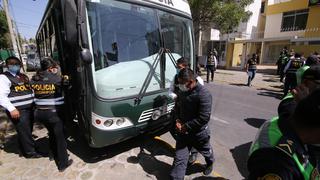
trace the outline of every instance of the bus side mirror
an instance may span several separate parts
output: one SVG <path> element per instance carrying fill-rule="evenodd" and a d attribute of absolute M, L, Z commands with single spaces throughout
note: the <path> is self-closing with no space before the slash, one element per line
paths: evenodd
<path fill-rule="evenodd" d="M 92 56 L 89 50 L 90 49 L 85 48 L 84 47 L 80 53 L 81 58 L 84 63 L 89 65 L 90 64 L 92 63 Z"/>

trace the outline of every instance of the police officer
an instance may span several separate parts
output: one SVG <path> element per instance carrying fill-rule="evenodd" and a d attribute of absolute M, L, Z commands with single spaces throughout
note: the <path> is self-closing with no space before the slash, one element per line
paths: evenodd
<path fill-rule="evenodd" d="M 205 87 L 196 82 L 196 76 L 193 71 L 188 68 L 185 68 L 180 71 L 178 75 L 179 89 L 182 93 L 179 93 L 178 101 L 179 105 L 176 111 L 176 128 L 178 132 L 176 139 L 176 151 L 174 159 L 173 164 L 172 170 L 170 174 L 171 179 L 182 179 L 184 178 L 187 166 L 189 153 L 190 148 L 193 147 L 205 157 L 206 166 L 203 172 L 206 175 L 210 174 L 213 169 L 213 164 L 214 160 L 212 148 L 210 144 L 210 132 L 208 127 L 208 123 L 210 119 L 211 114 L 212 102 L 212 97 L 209 91 L 205 89 Z"/>
<path fill-rule="evenodd" d="M 260 129 L 255 141 L 252 143 L 249 154 L 248 166 L 249 174 L 249 180 L 254 179 L 267 179 L 300 180 L 319 179 L 320 177 L 317 168 L 317 161 L 314 155 L 308 150 L 307 144 L 315 144 L 320 143 L 320 123 L 319 119 L 320 115 L 320 90 L 316 90 L 298 103 L 296 110 L 295 108 L 294 114 L 287 119 L 283 119 L 282 117 L 274 118 L 270 121 L 265 122 Z"/>
<path fill-rule="evenodd" d="M 249 59 L 246 64 L 246 71 L 248 74 L 248 79 L 247 86 L 251 86 L 251 83 L 255 76 L 257 69 L 257 56 L 258 55 L 254 54 L 253 53 L 252 58 Z"/>
<path fill-rule="evenodd" d="M 35 147 L 35 143 L 32 137 L 32 131 L 33 123 L 32 114 L 33 98 L 33 94 L 32 90 L 30 86 L 28 77 L 20 72 L 22 65 L 21 61 L 15 57 L 9 57 L 5 60 L 8 71 L 7 71 L 0 75 L 0 105 L 5 108 L 8 116 L 14 125 L 17 132 L 18 140 L 19 144 L 20 154 L 27 158 L 38 158 L 42 156 L 37 153 Z"/>
<path fill-rule="evenodd" d="M 285 76 L 286 77 L 284 87 L 284 97 L 286 96 L 289 91 L 290 90 L 296 87 L 297 83 L 296 74 L 297 70 L 304 65 L 304 63 L 301 58 L 301 55 L 297 53 L 296 53 L 293 59 L 292 57 L 287 64 L 284 70 Z"/>
<path fill-rule="evenodd" d="M 35 119 L 44 124 L 48 130 L 49 134 L 50 149 L 55 159 L 57 165 L 60 172 L 64 171 L 64 170 L 73 163 L 72 159 L 68 160 L 67 147 L 64 135 L 63 128 L 63 123 L 61 119 L 63 111 L 62 110 L 64 102 L 64 98 L 62 92 L 62 80 L 61 76 L 57 75 L 58 68 L 51 58 L 46 58 L 41 61 L 41 70 L 36 75 L 32 77 L 31 84 L 34 91 L 35 97 Z"/>
<path fill-rule="evenodd" d="M 315 56 L 309 56 L 307 60 L 306 65 L 297 70 L 297 84 L 298 86 L 290 92 L 283 98 L 278 107 L 278 115 L 281 116 L 288 117 L 292 115 L 297 103 L 300 99 L 302 99 L 311 92 L 315 90 L 317 87 L 317 82 L 320 81 L 320 67 Z"/>
<path fill-rule="evenodd" d="M 212 52 L 211 50 L 207 58 L 207 62 L 206 66 L 207 72 L 207 83 L 209 83 L 209 78 L 211 72 L 211 81 L 213 81 L 214 77 L 214 72 L 216 71 L 217 65 L 217 56 L 216 51 Z"/>

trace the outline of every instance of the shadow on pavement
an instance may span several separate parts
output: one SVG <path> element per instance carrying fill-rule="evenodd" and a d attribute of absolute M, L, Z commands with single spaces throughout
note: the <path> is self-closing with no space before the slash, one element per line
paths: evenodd
<path fill-rule="evenodd" d="M 205 176 L 202 176 L 198 177 L 192 179 L 194 180 L 228 180 L 226 179 L 221 177 L 217 177 Z"/>
<path fill-rule="evenodd" d="M 245 121 L 250 125 L 256 128 L 260 128 L 262 124 L 266 121 L 265 119 L 253 118 L 247 118 L 243 120 Z"/>
<path fill-rule="evenodd" d="M 244 83 L 230 83 L 230 85 L 237 86 L 248 86 Z"/>
<path fill-rule="evenodd" d="M 149 174 L 156 176 L 156 179 L 169 179 L 169 174 L 171 167 L 171 165 L 157 159 L 154 155 L 146 153 L 141 147 L 139 154 L 136 156 L 132 156 L 127 158 L 127 162 L 135 164 L 140 164 L 144 171 Z"/>
<path fill-rule="evenodd" d="M 99 148 L 93 148 L 89 147 L 87 142 L 86 142 L 85 138 L 78 134 L 72 134 L 68 139 L 67 143 L 68 145 L 68 150 L 74 154 L 87 163 L 93 163 L 114 157 L 115 156 L 122 153 L 138 147 L 148 150 L 152 156 L 160 155 L 164 155 L 168 156 L 173 157 L 174 153 L 174 149 L 169 145 L 165 142 L 159 139 L 156 139 L 150 136 L 144 135 L 139 136 L 125 141 L 117 144 L 105 147 Z"/>
<path fill-rule="evenodd" d="M 257 89 L 260 91 L 256 94 L 263 96 L 273 97 L 277 99 L 282 99 L 283 94 L 281 90 L 273 90 L 262 88 Z"/>
<path fill-rule="evenodd" d="M 7 127 L 8 129 L 6 133 L 8 134 L 3 136 L 5 136 L 3 142 L 4 140 L 4 146 L 3 150 L 8 153 L 20 154 L 19 153 L 18 138 L 13 125 L 12 125 L 10 121 L 10 127 Z M 44 157 L 46 157 L 49 151 L 49 142 L 47 137 L 45 137 L 37 138 L 39 137 L 33 134 L 32 136 L 35 142 L 35 146 L 37 151 L 41 153 Z M 35 122 L 37 123 L 34 123 L 33 132 L 44 128 L 44 126 L 39 123 Z"/>
<path fill-rule="evenodd" d="M 269 75 L 276 75 L 276 69 L 271 69 L 273 68 L 267 69 L 269 68 L 263 69 L 259 69 L 259 66 L 257 72 L 257 73 Z"/>
<path fill-rule="evenodd" d="M 240 145 L 241 146 L 236 146 L 235 148 L 231 149 L 230 150 L 235 161 L 238 169 L 241 174 L 243 177 L 247 177 L 248 175 L 247 165 L 248 155 L 251 144 L 251 142 L 248 142 L 248 143 Z"/>

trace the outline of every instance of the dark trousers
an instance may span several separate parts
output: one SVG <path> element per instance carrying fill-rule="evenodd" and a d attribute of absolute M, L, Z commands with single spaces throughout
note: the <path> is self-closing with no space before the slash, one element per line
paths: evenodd
<path fill-rule="evenodd" d="M 20 116 L 20 118 L 18 119 L 12 119 L 9 112 L 7 112 L 7 115 L 14 125 L 17 132 L 19 148 L 20 149 L 20 153 L 24 156 L 32 155 L 32 154 L 36 153 L 35 147 L 35 143 L 32 137 L 33 122 L 33 118 L 31 109 L 22 109 L 24 110 L 19 110 Z"/>
<path fill-rule="evenodd" d="M 286 77 L 284 85 L 284 97 L 286 96 L 289 91 L 290 90 L 294 89 L 297 85 L 297 81 L 296 74 L 295 72 L 288 72 L 286 75 Z"/>
<path fill-rule="evenodd" d="M 210 133 L 208 129 L 206 129 L 196 134 L 183 135 L 179 135 L 176 142 L 176 151 L 173 163 L 172 169 L 170 174 L 170 178 L 174 180 L 183 180 L 186 172 L 189 156 L 190 150 L 192 147 L 194 148 L 203 155 L 208 166 L 214 163 L 214 157 L 211 145 L 210 144 Z"/>
<path fill-rule="evenodd" d="M 212 82 L 214 78 L 214 74 L 215 70 L 216 70 L 214 65 L 208 65 L 206 66 L 207 72 L 207 82 L 209 82 L 209 77 L 211 72 L 211 80 Z"/>
<path fill-rule="evenodd" d="M 248 80 L 247 85 L 250 86 L 252 81 L 255 77 L 256 73 L 256 69 L 248 69 L 248 72 L 253 74 L 250 76 L 248 76 Z"/>
<path fill-rule="evenodd" d="M 68 161 L 67 146 L 63 130 L 63 123 L 59 116 L 59 114 L 55 111 L 57 110 L 41 110 L 37 109 L 35 112 L 35 119 L 44 124 L 44 125 L 47 129 L 49 133 L 49 139 L 50 149 L 53 154 L 58 167 L 59 168 L 63 168 L 67 166 Z"/>

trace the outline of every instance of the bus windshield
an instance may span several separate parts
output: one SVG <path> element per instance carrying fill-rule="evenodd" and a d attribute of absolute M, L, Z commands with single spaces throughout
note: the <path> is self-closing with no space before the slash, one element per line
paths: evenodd
<path fill-rule="evenodd" d="M 165 54 L 165 69 L 158 65 L 153 71 L 152 64 L 156 58 L 158 52 L 161 46 L 170 50 L 175 60 L 183 56 L 192 60 L 193 55 L 192 40 L 192 23 L 190 19 L 185 18 L 166 12 L 138 5 L 111 0 L 102 0 L 98 3 L 92 2 L 87 2 L 89 26 L 90 26 L 91 40 L 94 59 L 93 67 L 94 71 L 93 76 L 97 93 L 101 97 L 109 99 L 133 96 L 138 94 L 149 72 L 152 71 L 152 78 L 146 92 L 161 90 L 161 85 L 164 80 L 166 89 L 168 88 L 176 72 L 175 65 L 170 61 L 169 54 Z M 164 72 L 164 79 L 160 78 L 161 71 Z M 160 31 L 163 35 L 161 39 Z"/>

